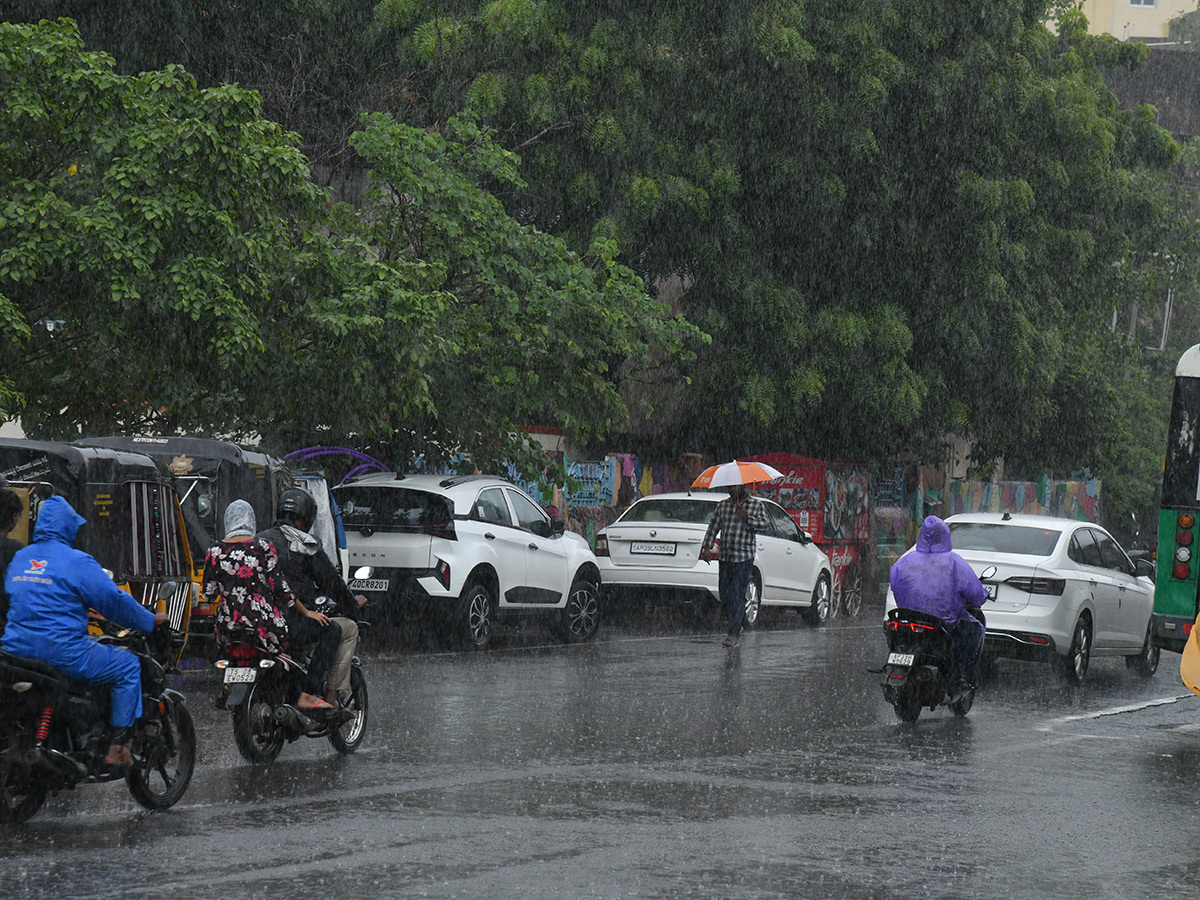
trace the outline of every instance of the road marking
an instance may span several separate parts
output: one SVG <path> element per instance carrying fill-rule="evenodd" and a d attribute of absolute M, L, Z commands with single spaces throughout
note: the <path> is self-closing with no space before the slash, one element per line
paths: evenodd
<path fill-rule="evenodd" d="M 1037 727 L 1037 731 L 1049 732 L 1058 726 L 1078 721 L 1097 719 L 1103 717 L 1128 713 L 1159 706 L 1174 704 L 1181 700 L 1191 698 L 1193 694 L 1189 693 L 1165 698 L 1161 698 L 1141 703 L 1103 709 L 1091 713 L 1067 716 L 1052 720 L 1048 723 Z"/>

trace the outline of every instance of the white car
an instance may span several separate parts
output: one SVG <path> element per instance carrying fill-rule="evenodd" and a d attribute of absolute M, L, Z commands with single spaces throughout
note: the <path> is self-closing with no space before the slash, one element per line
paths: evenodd
<path fill-rule="evenodd" d="M 353 591 L 364 594 L 385 617 L 449 632 L 469 648 L 482 649 L 489 641 L 498 617 L 543 617 L 563 641 L 576 642 L 593 639 L 599 624 L 599 575 L 593 554 L 584 538 L 565 530 L 564 520 L 550 517 L 533 499 L 508 481 L 488 476 L 453 476 L 376 473 L 355 478 L 333 489 L 345 527 Z"/>
<path fill-rule="evenodd" d="M 1124 656 L 1129 667 L 1147 678 L 1157 670 L 1159 651 L 1148 640 L 1154 590 L 1152 564 L 1140 559 L 1136 566 L 1104 528 L 1089 522 L 1063 518 L 994 513 L 960 514 L 947 519 L 952 546 L 979 575 L 987 566 L 996 566 L 996 573 L 983 580 L 991 599 L 982 606 L 986 622 L 985 657 L 1057 660 L 1070 681 L 1082 684 L 1092 656 Z M 897 605 L 889 589 L 885 613 Z"/>
<path fill-rule="evenodd" d="M 617 600 L 624 594 L 666 593 L 689 601 L 699 601 L 706 609 L 719 610 L 718 563 L 700 560 L 699 552 L 717 503 L 728 496 L 727 491 L 661 493 L 638 500 L 614 522 L 597 533 L 595 551 L 605 597 Z M 796 607 L 809 624 L 822 625 L 829 619 L 832 573 L 828 557 L 777 503 L 763 499 L 772 525 L 771 532 L 758 534 L 755 564 L 746 598 L 746 625 L 756 622 L 761 606 Z"/>

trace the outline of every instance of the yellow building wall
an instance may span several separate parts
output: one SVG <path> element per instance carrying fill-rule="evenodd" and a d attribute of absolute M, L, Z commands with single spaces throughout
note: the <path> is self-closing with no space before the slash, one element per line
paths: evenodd
<path fill-rule="evenodd" d="M 1131 5 L 1130 0 L 1085 0 L 1080 7 L 1089 20 L 1089 32 L 1093 34 L 1110 34 L 1122 40 L 1135 39 L 1164 39 L 1168 37 L 1169 21 L 1182 14 L 1197 11 L 1198 0 L 1157 0 L 1154 6 Z"/>

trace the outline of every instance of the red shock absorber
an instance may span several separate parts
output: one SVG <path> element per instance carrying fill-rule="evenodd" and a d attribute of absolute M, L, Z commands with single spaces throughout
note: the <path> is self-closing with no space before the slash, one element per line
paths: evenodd
<path fill-rule="evenodd" d="M 42 710 L 35 733 L 36 741 L 38 745 L 42 744 L 48 737 L 54 710 L 52 706 L 46 705 Z"/>

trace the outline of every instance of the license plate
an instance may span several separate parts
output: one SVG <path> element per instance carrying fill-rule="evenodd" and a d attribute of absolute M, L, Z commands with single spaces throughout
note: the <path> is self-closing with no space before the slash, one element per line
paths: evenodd
<path fill-rule="evenodd" d="M 986 584 L 984 585 L 988 599 L 993 600 L 996 598 L 997 592 L 997 584 Z"/>
<path fill-rule="evenodd" d="M 257 669 L 252 667 L 229 667 L 224 670 L 224 683 L 247 683 L 256 681 Z"/>
<path fill-rule="evenodd" d="M 387 591 L 389 583 L 388 579 L 352 579 L 347 583 L 351 591 L 360 591 L 383 592 Z"/>
<path fill-rule="evenodd" d="M 676 544 L 661 542 L 657 543 L 649 542 L 632 542 L 630 548 L 630 553 L 638 554 L 674 555 L 676 551 Z"/>
<path fill-rule="evenodd" d="M 887 665 L 912 666 L 914 661 L 914 654 L 896 653 L 890 653 L 887 660 Z"/>

